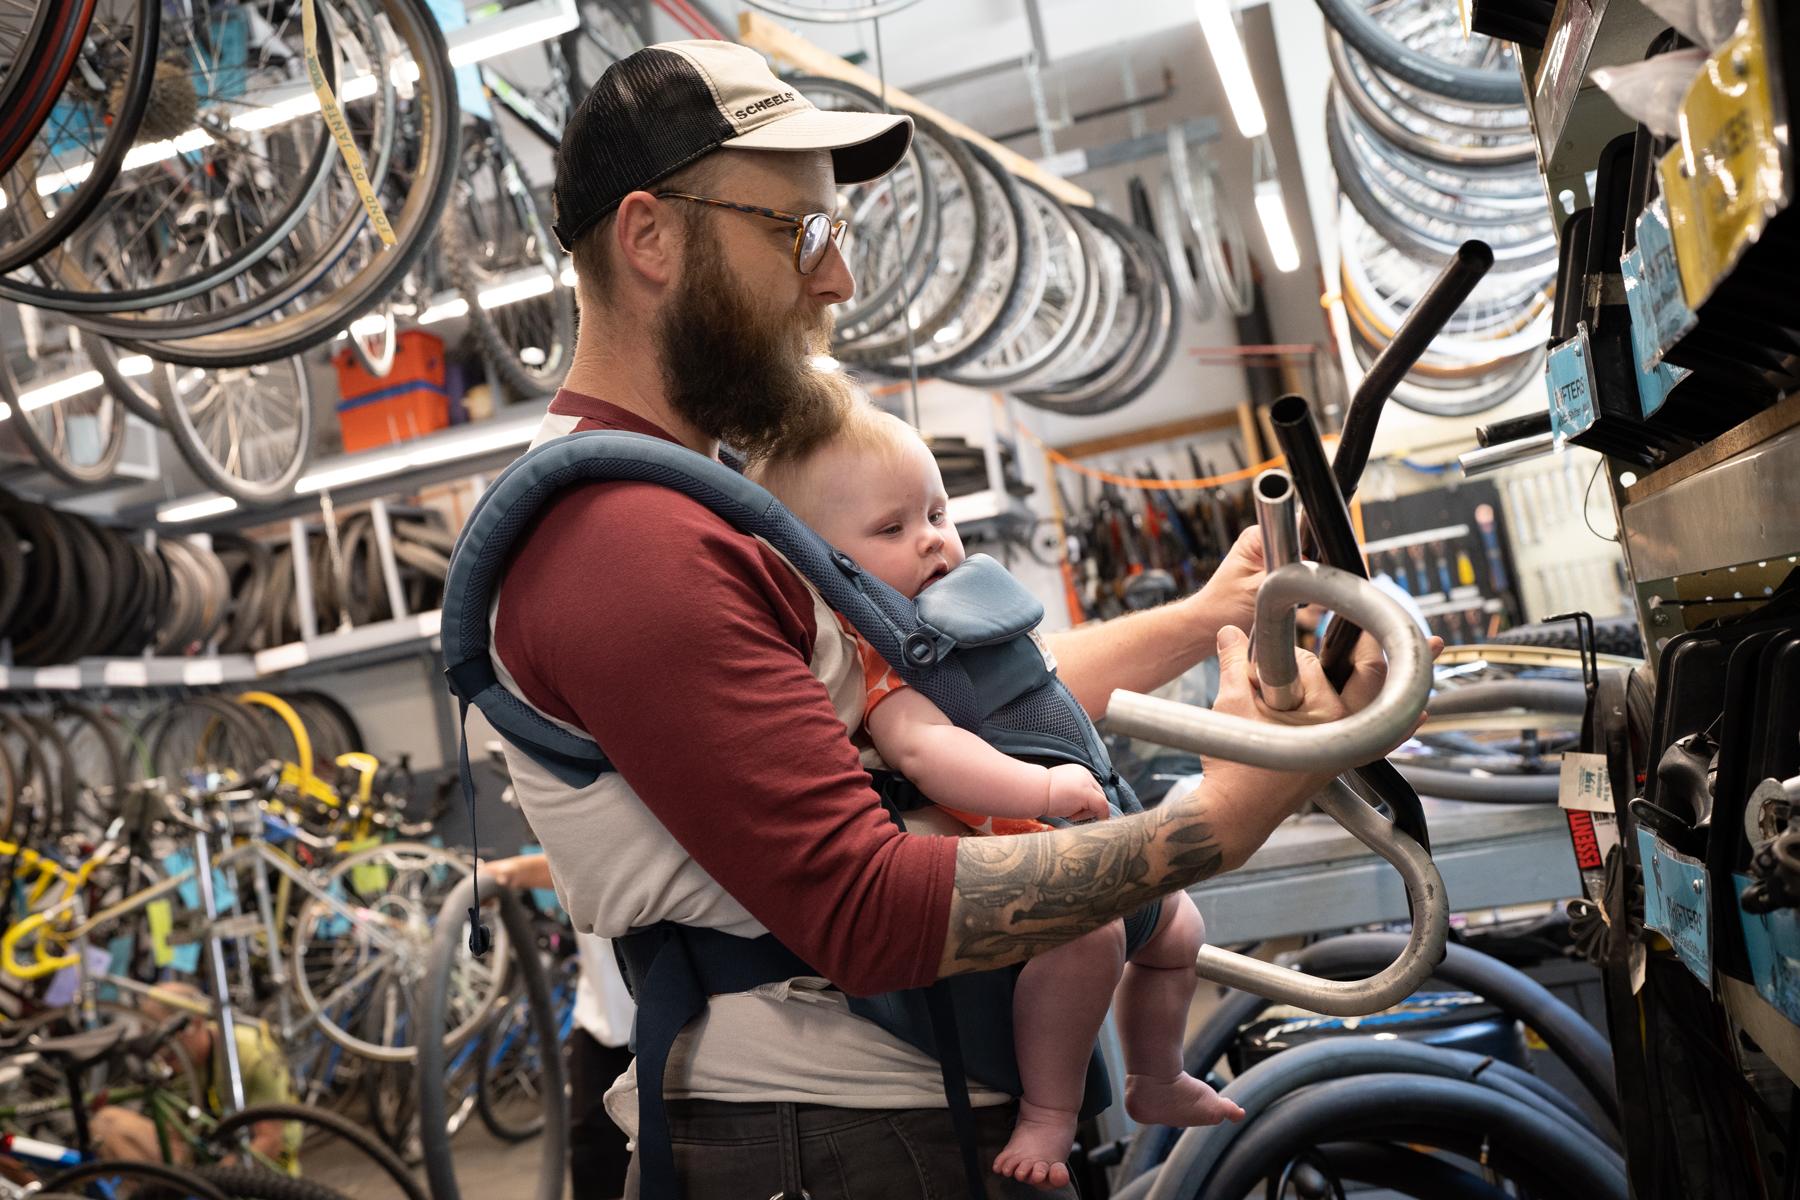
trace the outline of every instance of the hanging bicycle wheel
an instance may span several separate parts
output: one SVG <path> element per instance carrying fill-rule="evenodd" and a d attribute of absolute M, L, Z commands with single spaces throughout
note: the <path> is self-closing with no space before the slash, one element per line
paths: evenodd
<path fill-rule="evenodd" d="M 5 183 L 13 195 L 32 188 L 56 205 L 52 218 L 21 237 L 16 214 L 0 228 L 0 273 L 30 262 L 56 246 L 96 209 L 118 175 L 152 99 L 161 15 L 160 0 L 101 0 L 66 87 Z"/>
<path fill-rule="evenodd" d="M 1248 315 L 1254 304 L 1253 282 L 1246 238 L 1234 209 L 1220 200 L 1222 191 L 1215 167 L 1207 155 L 1193 152 L 1181 127 L 1171 126 L 1168 135 L 1169 172 L 1176 200 L 1217 294 L 1234 317 Z"/>
<path fill-rule="evenodd" d="M 161 365 L 150 376 L 161 414 L 179 453 L 208 486 L 247 505 L 271 505 L 289 497 L 311 453 L 312 401 L 306 365 L 299 357 L 276 361 L 212 370 Z"/>
<path fill-rule="evenodd" d="M 467 143 L 458 202 L 440 230 L 441 248 L 453 280 L 468 306 L 468 316 L 484 357 L 508 389 L 522 399 L 550 395 L 561 383 L 573 354 L 577 317 L 574 290 L 560 283 L 555 243 L 538 201 L 494 128 Z"/>
<path fill-rule="evenodd" d="M 1464 38 L 1456 5 L 1445 0 L 1403 0 L 1372 4 L 1365 0 L 1316 0 L 1321 11 L 1333 28 L 1374 64 L 1417 87 L 1443 97 L 1493 104 L 1519 103 L 1523 99 L 1520 79 L 1508 44 L 1479 35 Z"/>
<path fill-rule="evenodd" d="M 16 310 L 27 337 L 17 353 L 0 353 L 0 402 L 5 405 L 13 427 L 45 470 L 64 482 L 80 486 L 103 482 L 112 476 L 124 447 L 125 409 L 89 364 L 79 332 L 69 324 L 23 308 Z"/>
<path fill-rule="evenodd" d="M 5 77 L 0 82 L 0 178 L 12 170 L 49 116 L 81 53 L 86 31 L 94 15 L 95 0 L 12 0 L 0 25 L 0 67 L 5 67 Z"/>
<path fill-rule="evenodd" d="M 1100 298 L 1098 255 L 1090 229 L 1054 197 L 1029 180 L 1020 180 L 1024 200 L 1033 210 L 1044 240 L 1045 280 L 1040 298 L 1028 307 L 1023 327 L 978 359 L 941 372 L 941 377 L 968 387 L 1005 388 L 1031 377 L 1061 356 L 1093 322 Z"/>

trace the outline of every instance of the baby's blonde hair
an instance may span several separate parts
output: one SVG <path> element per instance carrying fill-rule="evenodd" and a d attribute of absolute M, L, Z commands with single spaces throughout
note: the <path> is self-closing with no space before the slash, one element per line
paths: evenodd
<path fill-rule="evenodd" d="M 803 445 L 783 446 L 749 464 L 747 474 L 803 520 L 814 523 L 819 498 L 812 468 L 822 450 L 837 447 L 891 461 L 922 440 L 914 429 L 904 421 L 880 409 L 853 387 L 849 389 L 839 404 L 838 419 L 828 435 Z"/>

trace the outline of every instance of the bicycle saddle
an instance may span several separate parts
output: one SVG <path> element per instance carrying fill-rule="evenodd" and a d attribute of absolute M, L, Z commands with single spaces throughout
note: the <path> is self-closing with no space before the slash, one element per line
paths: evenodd
<path fill-rule="evenodd" d="M 23 1048 L 36 1053 L 66 1070 L 80 1070 L 113 1057 L 132 1032 L 130 1025 L 120 1021 L 92 1030 L 53 1037 L 28 1039 Z"/>

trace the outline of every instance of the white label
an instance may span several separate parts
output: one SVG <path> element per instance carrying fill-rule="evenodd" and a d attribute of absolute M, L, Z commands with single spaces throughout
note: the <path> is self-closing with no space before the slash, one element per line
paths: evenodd
<path fill-rule="evenodd" d="M 1606 756 L 1600 754 L 1565 752 L 1561 761 L 1559 795 L 1559 804 L 1562 808 L 1614 814 L 1615 809 L 1610 787 Z"/>

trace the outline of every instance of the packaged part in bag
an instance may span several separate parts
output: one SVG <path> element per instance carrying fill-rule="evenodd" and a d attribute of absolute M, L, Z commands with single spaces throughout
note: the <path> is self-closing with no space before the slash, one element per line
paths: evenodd
<path fill-rule="evenodd" d="M 1706 62 L 1707 51 L 1695 47 L 1658 55 L 1643 61 L 1622 66 L 1595 68 L 1590 77 L 1626 116 L 1644 125 L 1657 137 L 1678 137 L 1681 104 L 1690 84 Z"/>
<path fill-rule="evenodd" d="M 1717 49 L 1732 36 L 1743 17 L 1745 0 L 1644 0 L 1645 7 L 1665 21 L 1686 39 L 1710 51 Z"/>

